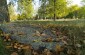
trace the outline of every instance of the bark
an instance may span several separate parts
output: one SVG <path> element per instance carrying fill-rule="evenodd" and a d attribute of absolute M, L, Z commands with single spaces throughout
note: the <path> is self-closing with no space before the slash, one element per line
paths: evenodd
<path fill-rule="evenodd" d="M 8 8 L 7 3 L 7 1 L 5 0 L 0 0 L 0 22 L 7 21 L 5 22 L 9 22 L 10 21 L 9 16 Z"/>

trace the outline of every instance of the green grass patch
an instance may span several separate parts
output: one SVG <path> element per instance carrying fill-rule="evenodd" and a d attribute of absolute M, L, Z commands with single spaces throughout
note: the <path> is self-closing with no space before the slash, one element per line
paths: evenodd
<path fill-rule="evenodd" d="M 80 19 L 76 20 L 68 20 L 64 21 L 66 20 L 60 21 L 40 21 L 36 20 L 32 21 L 34 20 L 28 21 L 17 21 L 14 23 L 25 24 L 34 24 L 39 25 L 37 24 L 43 25 L 50 24 L 54 24 L 62 26 L 85 26 L 85 20 L 83 19 L 80 20 Z"/>

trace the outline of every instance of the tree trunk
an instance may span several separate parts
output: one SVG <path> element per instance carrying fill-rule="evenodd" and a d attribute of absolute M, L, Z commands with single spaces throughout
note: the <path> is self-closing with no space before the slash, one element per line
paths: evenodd
<path fill-rule="evenodd" d="M 56 18 L 55 11 L 55 4 L 56 0 L 54 0 L 54 22 Z"/>
<path fill-rule="evenodd" d="M 5 22 L 9 22 L 10 21 L 9 16 L 8 8 L 7 4 L 7 0 L 0 0 L 0 22 L 7 21 Z"/>

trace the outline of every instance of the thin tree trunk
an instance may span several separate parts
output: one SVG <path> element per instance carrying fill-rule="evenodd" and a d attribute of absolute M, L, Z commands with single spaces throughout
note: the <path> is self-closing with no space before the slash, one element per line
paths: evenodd
<path fill-rule="evenodd" d="M 55 13 L 55 4 L 56 0 L 54 0 L 54 22 L 56 18 Z"/>

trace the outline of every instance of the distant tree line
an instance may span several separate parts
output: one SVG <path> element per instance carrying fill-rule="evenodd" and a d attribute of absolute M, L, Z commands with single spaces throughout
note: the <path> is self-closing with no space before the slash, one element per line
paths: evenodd
<path fill-rule="evenodd" d="M 39 0 L 41 1 L 41 5 L 39 9 L 38 10 L 38 15 L 37 13 L 38 19 L 45 19 L 45 18 L 49 19 L 53 18 L 54 20 L 54 18 L 59 19 L 63 19 L 61 18 L 68 19 L 84 19 L 85 17 L 85 1 L 83 0 L 82 2 L 82 6 L 81 7 L 77 5 L 73 5 L 69 6 L 67 6 L 71 4 L 68 2 L 72 2 L 68 0 L 69 1 L 65 0 Z M 44 10 L 44 8 L 45 8 L 45 9 Z"/>
<path fill-rule="evenodd" d="M 39 19 L 54 19 L 52 20 L 59 19 L 63 19 L 61 18 L 68 19 L 84 19 L 85 17 L 85 1 L 83 0 L 82 1 L 82 6 L 81 7 L 77 5 L 73 5 L 69 6 L 71 4 L 71 0 L 39 0 L 39 4 L 40 2 L 38 10 L 36 14 L 34 14 L 35 10 L 34 12 L 34 6 L 36 2 L 34 1 L 36 0 L 9 0 L 9 1 L 8 5 L 6 0 L 1 1 L 3 0 L 1 0 L 0 3 L 0 20 L 4 20 L 8 21 L 11 20 L 18 20 L 16 19 L 21 20 L 27 19 L 25 20 L 29 19 L 27 20 L 32 19 L 36 20 Z M 3 10 L 2 8 L 3 6 Z M 3 17 L 5 18 L 2 18 Z"/>

